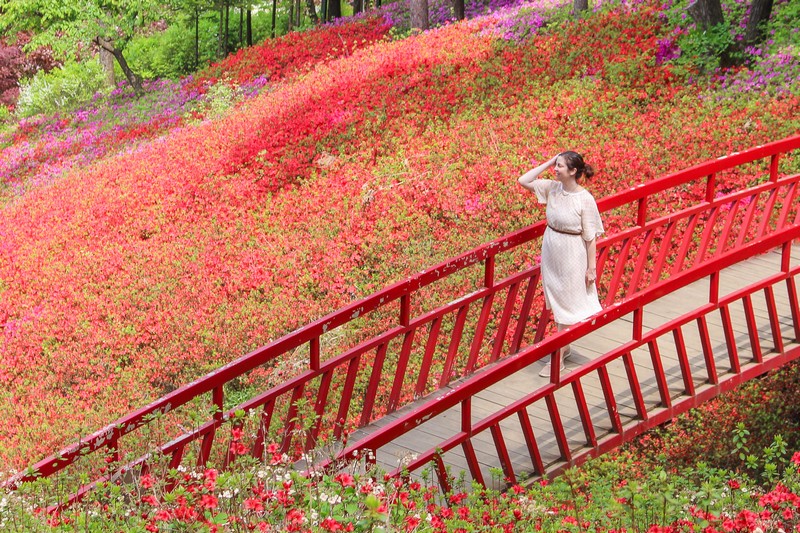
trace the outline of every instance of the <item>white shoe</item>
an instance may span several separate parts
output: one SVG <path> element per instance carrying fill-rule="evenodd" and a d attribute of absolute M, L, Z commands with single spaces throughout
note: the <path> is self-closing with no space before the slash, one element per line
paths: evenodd
<path fill-rule="evenodd" d="M 539 374 L 540 377 L 549 377 L 551 373 L 551 362 L 546 362 Z M 565 358 L 562 358 L 560 369 L 560 372 L 563 372 L 566 368 L 564 361 Z"/>

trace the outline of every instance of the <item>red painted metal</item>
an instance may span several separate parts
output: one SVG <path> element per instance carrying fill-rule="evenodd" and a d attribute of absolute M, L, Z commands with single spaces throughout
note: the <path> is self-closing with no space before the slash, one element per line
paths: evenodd
<path fill-rule="evenodd" d="M 187 446 L 200 442 L 197 463 L 206 464 L 216 447 L 228 444 L 226 433 L 218 430 L 240 411 L 258 413 L 259 429 L 250 453 L 260 457 L 271 434 L 277 428 L 281 451 L 291 453 L 331 437 L 344 438 L 343 426 L 365 424 L 472 371 L 477 370 L 448 394 L 432 396 L 422 405 L 342 450 L 339 460 L 367 457 L 413 428 L 433 418 L 503 378 L 611 322 L 634 312 L 633 340 L 562 376 L 554 363 L 551 383 L 480 421 L 463 420 L 467 426 L 435 448 L 422 453 L 407 466 L 413 471 L 433 461 L 443 488 L 450 487 L 442 455 L 457 447 L 465 450 L 472 474 L 480 471 L 470 439 L 486 430 L 494 436 L 507 475 L 514 475 L 499 424 L 512 416 L 519 419 L 536 473 L 546 471 L 526 409 L 540 400 L 546 403 L 562 458 L 567 465 L 607 450 L 709 398 L 800 355 L 796 348 L 780 354 L 763 354 L 750 298 L 755 291 L 766 290 L 772 318 L 774 304 L 773 285 L 786 283 L 796 336 L 800 336 L 796 283 L 799 268 L 789 266 L 790 243 L 800 237 L 800 209 L 795 204 L 800 176 L 781 176 L 777 165 L 781 155 L 800 148 L 800 136 L 796 136 L 704 163 L 599 200 L 601 213 L 635 205 L 635 221 L 598 242 L 598 268 L 605 273 L 598 284 L 606 288 L 605 309 L 598 315 L 563 332 L 545 335 L 550 318 L 538 290 L 539 266 L 525 267 L 503 279 L 495 279 L 497 255 L 540 240 L 545 228 L 543 221 L 488 243 L 355 302 L 242 357 L 120 419 L 60 453 L 39 462 L 11 483 L 54 475 L 94 452 L 119 454 L 129 436 L 156 418 L 209 395 L 216 412 L 204 423 L 159 447 L 175 468 L 187 457 Z M 643 306 L 696 280 L 716 275 L 725 267 L 777 247 L 784 247 L 783 271 L 753 286 L 723 297 L 711 293 L 708 304 L 648 332 L 641 331 Z M 308 358 L 296 375 L 239 405 L 225 409 L 225 385 L 262 366 L 290 360 L 308 344 Z M 373 336 L 323 357 L 321 340 L 327 333 L 380 311 L 383 315 L 391 302 L 399 302 L 397 317 Z M 425 304 L 428 287 L 444 279 L 454 280 L 482 261 L 482 288 L 465 293 L 456 287 L 451 301 L 413 317 L 411 301 Z M 590 449 L 572 453 L 554 394 L 565 386 L 573 387 Z M 720 172 L 769 157 L 769 181 L 745 190 L 726 194 L 717 190 Z M 599 374 L 613 434 L 600 439 L 595 434 L 579 380 L 594 371 Z M 622 423 L 607 366 L 618 359 L 624 363 L 640 422 L 629 428 Z M 657 413 L 644 400 L 631 352 L 645 346 L 655 367 L 660 400 Z M 732 366 L 722 379 L 717 375 L 705 316 L 720 312 Z M 685 392 L 680 399 L 673 398 L 664 374 L 658 342 L 662 336 L 674 338 Z M 743 305 L 756 364 L 740 365 L 729 314 L 732 304 Z M 709 380 L 696 388 L 682 332 L 695 323 L 702 341 Z M 696 203 L 675 210 L 660 200 L 671 188 L 692 186 L 705 180 L 705 187 Z M 292 433 L 300 413 L 297 401 L 308 397 L 316 418 L 311 437 L 298 444 Z M 410 387 L 404 383 L 413 356 L 418 358 L 418 377 Z M 481 311 L 474 328 L 468 317 L 471 304 L 481 301 Z M 146 468 L 149 455 L 128 464 L 126 469 Z M 424 346 L 415 351 L 414 336 L 428 330 Z M 531 318 L 537 323 L 533 340 L 525 344 Z M 776 347 L 782 345 L 780 328 L 772 324 Z M 451 334 L 446 347 L 441 345 L 440 333 Z M 488 354 L 483 354 L 484 337 L 492 344 Z M 91 484 L 80 489 L 73 500 L 91 489 Z M 520 302 L 521 284 L 528 283 Z M 714 228 L 723 219 L 723 231 Z M 333 377 L 346 376 L 341 384 Z"/>

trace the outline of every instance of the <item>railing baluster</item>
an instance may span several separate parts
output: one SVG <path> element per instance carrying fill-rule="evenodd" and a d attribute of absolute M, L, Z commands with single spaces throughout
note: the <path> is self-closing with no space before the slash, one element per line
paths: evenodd
<path fill-rule="evenodd" d="M 780 152 L 770 156 L 770 181 L 774 182 L 778 182 L 778 174 L 779 160 L 781 156 Z"/>
<path fill-rule="evenodd" d="M 169 462 L 168 471 L 177 471 L 182 462 L 185 449 L 185 443 L 173 451 Z M 172 492 L 174 489 L 178 482 L 178 475 L 167 479 L 165 490 L 167 492 Z"/>
<path fill-rule="evenodd" d="M 467 438 L 462 444 L 462 448 L 464 452 L 465 458 L 472 478 L 479 483 L 484 486 L 486 485 L 471 439 Z"/>
<path fill-rule="evenodd" d="M 707 370 L 708 380 L 709 384 L 718 384 L 719 382 L 713 350 L 709 334 L 707 321 L 705 315 L 702 315 L 697 318 L 697 322 L 702 349 Z"/>
<path fill-rule="evenodd" d="M 790 211 L 793 207 L 797 207 L 795 204 L 795 197 L 799 186 L 796 181 L 789 185 L 789 189 L 783 199 L 783 206 L 777 221 L 777 227 L 780 229 L 785 228 Z M 796 212 L 800 215 L 800 209 Z"/>
<path fill-rule="evenodd" d="M 414 338 L 415 330 L 405 333 L 402 346 L 395 371 L 395 378 L 389 400 L 388 408 L 388 412 L 394 412 L 400 405 L 400 398 L 402 393 L 402 389 L 409 361 Z"/>
<path fill-rule="evenodd" d="M 587 445 L 594 447 L 598 446 L 593 422 L 588 407 L 582 385 L 580 380 L 576 380 L 572 382 L 572 386 L 585 436 L 587 440 Z"/>
<path fill-rule="evenodd" d="M 741 205 L 741 200 L 732 201 L 732 205 L 730 205 L 725 221 L 722 227 L 722 233 L 718 241 L 718 245 L 715 251 L 715 256 L 720 256 L 728 249 L 727 246 L 729 238 L 734 226 L 733 222 L 738 212 Z"/>
<path fill-rule="evenodd" d="M 663 407 L 668 408 L 672 407 L 671 397 L 668 384 L 664 370 L 660 352 L 657 342 L 655 338 L 647 344 L 654 370 L 655 378 L 659 392 L 661 404 Z"/>
<path fill-rule="evenodd" d="M 337 418 L 334 429 L 334 437 L 337 441 L 342 439 L 345 427 L 343 426 L 347 423 L 355 382 L 357 377 L 360 364 L 361 356 L 360 355 L 351 359 L 348 366 L 346 379 L 342 390 L 339 407 L 337 414 Z"/>
<path fill-rule="evenodd" d="M 452 487 L 450 483 L 446 468 L 440 453 L 436 453 L 433 458 L 434 464 L 434 468 L 437 474 L 439 481 L 440 486 L 445 494 L 452 492 Z"/>
<path fill-rule="evenodd" d="M 639 380 L 636 371 L 635 366 L 631 352 L 626 352 L 623 356 L 623 360 L 631 391 L 638 417 L 644 421 L 648 420 L 648 412 L 643 397 Z"/>
<path fill-rule="evenodd" d="M 423 395 L 427 389 L 427 383 L 434 352 L 438 342 L 438 338 L 441 325 L 441 319 L 437 317 L 431 322 L 431 326 L 428 337 L 419 375 L 415 392 L 415 396 L 419 397 Z"/>
<path fill-rule="evenodd" d="M 480 352 L 482 347 L 486 329 L 491 313 L 494 297 L 494 293 L 490 293 L 484 300 L 478 321 L 476 325 L 472 343 L 471 344 L 470 352 L 465 371 L 467 373 L 473 372 Z"/>
<path fill-rule="evenodd" d="M 742 226 L 739 231 L 739 235 L 736 243 L 736 247 L 741 247 L 745 242 L 749 232 L 758 202 L 758 196 L 752 196 L 742 223 Z"/>
<path fill-rule="evenodd" d="M 377 347 L 376 356 L 372 365 L 372 370 L 366 395 L 365 396 L 359 426 L 362 427 L 368 424 L 371 420 L 377 391 L 381 381 L 386 354 L 388 347 L 388 343 L 383 343 Z M 395 381 L 398 379 L 402 380 L 405 374 L 401 374 L 395 377 Z"/>
<path fill-rule="evenodd" d="M 701 240 L 694 264 L 701 264 L 704 260 L 712 239 L 715 234 L 715 225 L 720 211 L 719 207 L 713 207 L 709 216 L 703 226 Z"/>
<path fill-rule="evenodd" d="M 608 371 L 607 366 L 600 366 L 597 370 L 600 380 L 601 386 L 605 400 L 607 409 L 612 426 L 612 430 L 619 434 L 622 434 L 622 425 L 617 406 L 616 398 L 615 398 Z"/>
<path fill-rule="evenodd" d="M 694 234 L 699 218 L 697 215 L 693 214 L 688 218 L 687 227 L 680 245 L 679 251 L 675 259 L 675 261 L 671 270 L 671 274 L 675 275 L 682 271 L 683 265 L 688 256 L 689 247 L 693 242 Z"/>
<path fill-rule="evenodd" d="M 713 201 L 716 193 L 716 173 L 710 173 L 707 177 L 705 201 L 709 203 Z"/>
<path fill-rule="evenodd" d="M 495 256 L 493 255 L 488 257 L 485 261 L 484 272 L 484 287 L 490 288 L 494 286 L 495 264 Z"/>
<path fill-rule="evenodd" d="M 510 353 L 513 354 L 518 352 L 523 341 L 535 293 L 538 285 L 539 275 L 539 270 L 534 275 L 528 278 L 528 286 L 526 290 L 520 314 L 513 337 Z"/>
<path fill-rule="evenodd" d="M 767 308 L 774 345 L 774 348 L 777 353 L 784 353 L 784 346 L 781 329 L 780 320 L 777 309 L 773 288 L 771 285 L 764 288 L 764 289 Z"/>
<path fill-rule="evenodd" d="M 753 361 L 759 363 L 763 362 L 763 357 L 754 310 L 751 297 L 749 294 L 744 296 L 743 301 L 746 323 L 752 351 L 753 355 Z"/>
<path fill-rule="evenodd" d="M 213 445 L 216 431 L 216 426 L 212 426 L 204 433 L 201 443 L 200 449 L 197 460 L 197 466 L 201 467 L 205 467 L 210 457 L 211 449 Z"/>
<path fill-rule="evenodd" d="M 655 229 L 652 228 L 646 231 L 644 240 L 638 252 L 639 256 L 637 259 L 628 288 L 628 294 L 638 291 L 639 284 L 644 274 L 645 269 L 645 265 L 650 256 L 650 247 L 655 236 Z"/>
<path fill-rule="evenodd" d="M 741 368 L 736 341 L 735 333 L 733 329 L 729 306 L 724 304 L 720 309 L 722 323 L 726 344 L 728 354 L 731 365 L 731 371 L 736 374 L 741 373 Z"/>
<path fill-rule="evenodd" d="M 320 337 L 315 337 L 310 340 L 309 345 L 309 366 L 311 370 L 318 371 L 320 368 L 320 360 L 321 354 Z"/>
<path fill-rule="evenodd" d="M 281 446 L 281 453 L 289 453 L 294 434 L 294 430 L 297 425 L 298 407 L 299 400 L 303 397 L 305 386 L 305 384 L 302 384 L 293 390 L 292 396 L 288 407 L 288 411 L 284 422 L 285 426 L 283 440 Z"/>
<path fill-rule="evenodd" d="M 274 404 L 274 400 L 268 400 L 263 406 L 261 413 L 259 415 L 259 427 L 255 441 L 251 450 L 251 455 L 256 458 L 262 458 L 265 450 L 265 442 L 269 435 L 269 428 L 272 416 Z"/>
<path fill-rule="evenodd" d="M 556 439 L 559 450 L 561 454 L 561 458 L 566 462 L 570 462 L 572 457 L 567 438 L 564 430 L 563 423 L 560 416 L 558 406 L 554 394 L 550 393 L 545 398 L 549 414 L 554 431 L 554 435 Z"/>
<path fill-rule="evenodd" d="M 617 293 L 628 263 L 629 256 L 632 242 L 633 239 L 628 238 L 623 241 L 619 255 L 617 259 L 617 264 L 608 287 L 608 290 L 605 301 L 606 306 L 610 305 L 616 298 Z"/>
<path fill-rule="evenodd" d="M 490 429 L 500 462 L 501 467 L 506 477 L 511 483 L 516 484 L 517 482 L 511 461 L 502 431 L 499 425 L 495 423 Z"/>
<path fill-rule="evenodd" d="M 761 238 L 767 231 L 771 218 L 778 195 L 778 191 L 774 189 L 769 192 L 769 195 L 762 213 L 761 221 L 758 228 L 755 238 Z"/>
<path fill-rule="evenodd" d="M 532 464 L 535 473 L 543 476 L 546 472 L 541 455 L 530 420 L 528 411 L 524 407 L 518 411 L 518 416 L 528 449 L 532 460 Z"/>
<path fill-rule="evenodd" d="M 661 276 L 667 256 L 671 249 L 669 246 L 665 246 L 664 243 L 671 242 L 672 236 L 676 230 L 677 226 L 677 221 L 670 221 L 667 225 L 664 235 L 660 241 L 662 245 L 658 249 L 658 253 L 657 258 L 654 264 L 650 285 L 653 285 L 660 281 Z"/>
<path fill-rule="evenodd" d="M 458 309 L 449 347 L 445 362 L 439 382 L 439 388 L 443 387 L 451 381 L 451 376 L 462 338 L 463 330 L 465 321 L 469 307 L 467 304 Z"/>
<path fill-rule="evenodd" d="M 323 373 L 320 384 L 314 409 L 316 415 L 316 419 L 309 431 L 305 446 L 305 451 L 311 450 L 318 443 L 318 439 L 324 417 L 325 408 L 328 403 L 327 401 L 334 370 L 329 370 Z"/>
<path fill-rule="evenodd" d="M 679 364 L 684 384 L 684 394 L 691 396 L 695 395 L 694 379 L 692 375 L 684 338 L 681 327 L 677 327 L 673 332 Z"/>
<path fill-rule="evenodd" d="M 497 330 L 495 334 L 493 350 L 490 361 L 495 361 L 499 358 L 505 343 L 506 334 L 511 315 L 513 311 L 519 284 L 515 283 L 509 287 L 505 304 Z"/>

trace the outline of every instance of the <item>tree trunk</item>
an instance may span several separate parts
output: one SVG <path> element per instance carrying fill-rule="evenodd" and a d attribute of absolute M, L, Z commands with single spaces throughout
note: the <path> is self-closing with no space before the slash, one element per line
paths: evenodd
<path fill-rule="evenodd" d="M 763 30 L 766 23 L 770 18 L 773 5 L 773 0 L 753 0 L 749 18 L 745 34 L 744 42 L 749 45 L 757 44 L 763 41 L 764 37 Z"/>
<path fill-rule="evenodd" d="M 195 51 L 194 68 L 196 71 L 199 67 L 199 8 L 197 5 L 195 8 Z"/>
<path fill-rule="evenodd" d="M 101 46 L 99 49 L 99 57 L 100 63 L 105 73 L 109 86 L 114 86 L 116 82 L 114 68 L 114 63 L 115 59 L 112 53 Z"/>
<path fill-rule="evenodd" d="M 97 37 L 96 42 L 100 48 L 104 49 L 112 55 L 116 59 L 128 81 L 134 90 L 137 96 L 141 96 L 145 93 L 142 84 L 142 78 L 131 70 L 121 50 L 117 49 L 112 41 L 101 37 Z"/>
<path fill-rule="evenodd" d="M 721 7 L 720 0 L 696 0 L 688 5 L 688 11 L 691 17 L 703 28 L 708 28 L 724 23 L 724 16 Z"/>
<path fill-rule="evenodd" d="M 276 12 L 277 0 L 273 0 L 272 7 L 272 11 L 271 32 L 271 37 L 275 39 L 276 29 Z"/>
<path fill-rule="evenodd" d="M 429 27 L 429 21 L 428 0 L 410 0 L 411 28 L 426 31 Z"/>
<path fill-rule="evenodd" d="M 324 22 L 328 22 L 328 0 L 321 0 L 320 11 L 321 20 Z"/>
<path fill-rule="evenodd" d="M 229 41 L 229 31 L 230 13 L 230 9 L 228 1 L 226 0 L 225 5 L 224 42 L 224 52 L 223 57 L 227 56 L 230 52 Z"/>
<path fill-rule="evenodd" d="M 454 8 L 454 15 L 457 20 L 464 20 L 465 16 L 465 7 L 464 0 L 454 0 L 453 6 Z M 380 6 L 379 5 L 380 0 L 377 0 L 376 6 Z"/>
<path fill-rule="evenodd" d="M 218 58 L 224 57 L 224 11 L 223 6 L 221 3 L 219 6 L 219 13 L 218 36 L 218 47 L 217 54 Z"/>
<path fill-rule="evenodd" d="M 332 20 L 337 18 L 341 18 L 342 14 L 341 13 L 341 0 L 328 0 L 328 20 Z"/>
<path fill-rule="evenodd" d="M 313 24 L 316 25 L 319 23 L 319 18 L 316 11 L 314 0 L 306 0 L 307 10 L 308 10 L 308 14 Z"/>
<path fill-rule="evenodd" d="M 353 0 L 353 14 L 357 14 L 363 12 L 364 10 L 364 1 L 362 0 Z"/>
<path fill-rule="evenodd" d="M 573 0 L 573 15 L 576 17 L 580 17 L 582 13 L 588 10 L 588 0 Z"/>
<path fill-rule="evenodd" d="M 243 47 L 244 27 L 244 9 L 240 7 L 239 10 L 239 16 L 238 47 L 241 48 Z"/>
<path fill-rule="evenodd" d="M 252 46 L 253 43 L 252 38 L 252 9 L 248 8 L 246 15 L 246 36 L 247 46 Z"/>
<path fill-rule="evenodd" d="M 287 31 L 290 32 L 292 31 L 294 23 L 294 10 L 295 0 L 289 0 L 290 6 Z"/>

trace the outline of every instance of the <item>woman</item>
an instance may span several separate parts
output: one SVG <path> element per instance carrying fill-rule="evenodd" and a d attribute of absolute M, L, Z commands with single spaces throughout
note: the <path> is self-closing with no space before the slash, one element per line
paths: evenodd
<path fill-rule="evenodd" d="M 540 203 L 546 204 L 547 227 L 543 237 L 541 260 L 541 269 L 546 307 L 551 310 L 559 331 L 582 320 L 601 310 L 596 287 L 596 240 L 604 231 L 597 205 L 592 195 L 580 185 L 580 180 L 594 176 L 593 168 L 585 163 L 581 155 L 571 150 L 557 155 L 518 178 L 519 184 L 535 193 Z M 555 180 L 537 179 L 549 167 L 554 167 Z M 566 346 L 562 351 L 561 370 L 565 369 L 565 359 L 570 356 L 570 347 Z M 550 376 L 550 363 L 546 363 L 539 376 Z"/>

